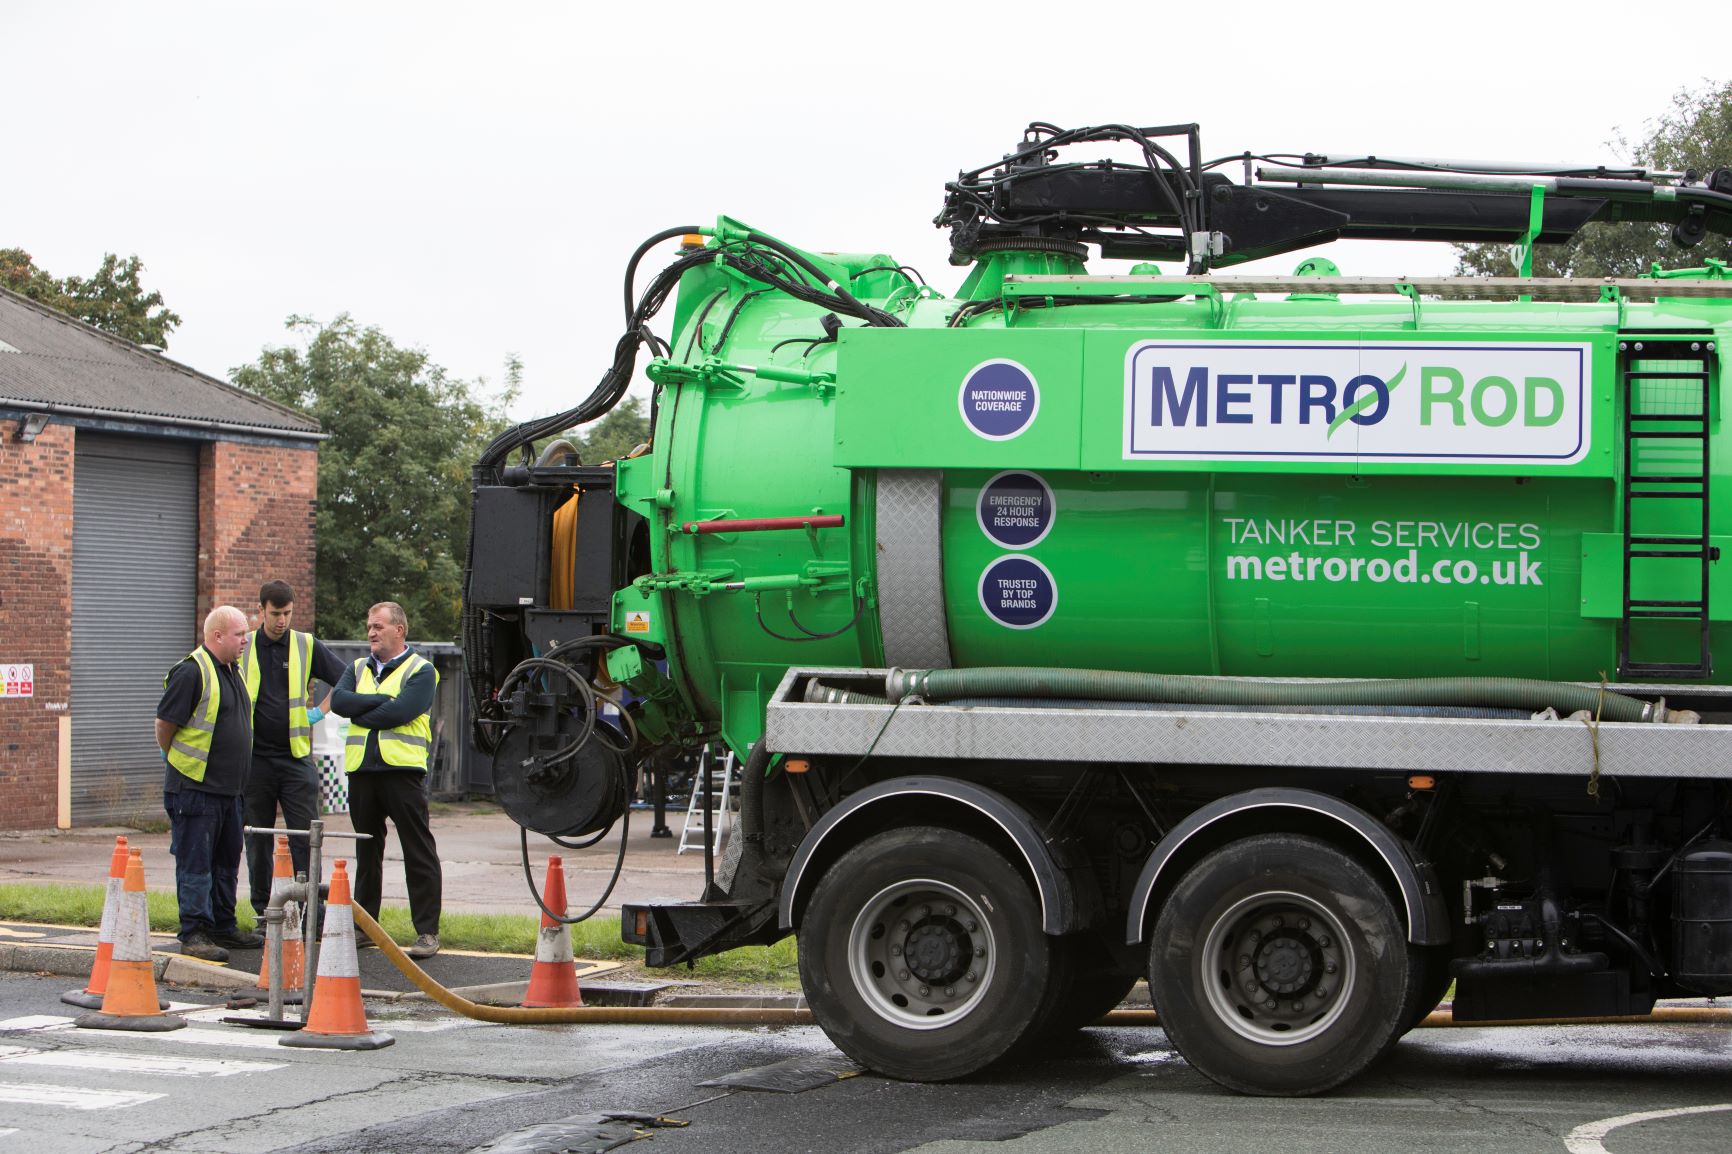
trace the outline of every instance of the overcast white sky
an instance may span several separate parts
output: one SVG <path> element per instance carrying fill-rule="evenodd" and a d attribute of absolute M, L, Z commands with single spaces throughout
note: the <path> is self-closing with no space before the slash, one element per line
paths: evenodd
<path fill-rule="evenodd" d="M 629 4 L 83 3 L 5 1 L 0 16 L 7 112 L 0 138 L 0 247 L 23 246 L 51 273 L 89 275 L 108 251 L 142 257 L 147 280 L 183 318 L 168 354 L 220 378 L 287 337 L 284 318 L 351 313 L 465 378 L 498 381 L 508 352 L 526 363 L 520 418 L 552 412 L 587 394 L 603 371 L 621 327 L 620 276 L 628 253 L 650 232 L 730 214 L 809 249 L 890 251 L 948 293 L 962 280 L 932 220 L 946 179 L 1004 154 L 1032 118 L 1063 124 L 1200 122 L 1206 152 L 1336 150 L 1460 158 L 1577 161 L 1619 159 L 1606 144 L 1619 130 L 1635 138 L 1681 88 L 1725 79 L 1732 7 L 1565 3 L 985 3 Z M 1328 252 L 1349 274 L 1444 274 L 1454 264 L 1447 246 L 1359 244 Z"/>

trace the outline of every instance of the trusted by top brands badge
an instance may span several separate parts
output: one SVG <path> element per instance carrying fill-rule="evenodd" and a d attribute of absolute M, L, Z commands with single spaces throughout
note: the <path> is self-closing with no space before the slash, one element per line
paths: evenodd
<path fill-rule="evenodd" d="M 984 362 L 974 368 L 965 376 L 959 395 L 959 406 L 963 420 L 974 433 L 988 440 L 1003 441 L 1017 437 L 1032 424 L 1039 410 L 1039 387 L 1032 373 L 1016 361 L 998 359 Z"/>
<path fill-rule="evenodd" d="M 1455 343 L 1199 342 L 1139 341 L 1128 350 L 1125 365 L 1124 459 L 1380 460 L 1394 462 L 1564 466 L 1582 461 L 1591 449 L 1591 347 L 1585 343 Z"/>

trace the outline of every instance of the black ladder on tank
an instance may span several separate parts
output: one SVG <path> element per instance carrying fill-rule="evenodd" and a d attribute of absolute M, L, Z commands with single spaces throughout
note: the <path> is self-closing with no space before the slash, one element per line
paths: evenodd
<path fill-rule="evenodd" d="M 1711 371 L 1715 356 L 1713 339 L 1703 337 L 1629 337 L 1619 339 L 1619 370 L 1623 382 L 1625 483 L 1623 487 L 1623 621 L 1620 633 L 1618 674 L 1619 678 L 1705 678 L 1712 670 L 1709 642 L 1709 565 L 1718 557 L 1709 536 L 1710 405 Z M 1696 660 L 1642 660 L 1633 655 L 1640 622 L 1693 622 Z M 1651 591 L 1656 583 L 1662 596 L 1634 597 L 1633 575 Z M 1689 648 L 1676 632 L 1667 641 Z"/>

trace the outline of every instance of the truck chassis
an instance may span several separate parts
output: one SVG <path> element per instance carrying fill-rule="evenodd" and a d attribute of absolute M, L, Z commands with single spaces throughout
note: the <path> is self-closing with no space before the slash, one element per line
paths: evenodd
<path fill-rule="evenodd" d="M 1452 982 L 1456 1020 L 1646 1014 L 1657 998 L 1732 993 L 1732 843 L 1707 839 L 1732 800 L 1732 744 L 1723 725 L 1599 722 L 1591 717 L 1512 719 L 1129 707 L 1111 702 L 932 703 L 879 701 L 894 670 L 795 666 L 782 679 L 767 708 L 765 741 L 747 766 L 741 827 L 702 903 L 627 907 L 626 932 L 662 964 L 797 932 L 803 984 L 816 1017 L 842 1049 L 881 1072 L 922 1081 L 958 1077 L 1096 1020 L 1145 975 L 1164 1028 L 1192 1065 L 1227 1087 L 1262 1094 L 1317 1094 L 1361 1072 L 1436 1006 Z M 1584 686 L 1668 697 L 1722 720 L 1732 687 Z"/>

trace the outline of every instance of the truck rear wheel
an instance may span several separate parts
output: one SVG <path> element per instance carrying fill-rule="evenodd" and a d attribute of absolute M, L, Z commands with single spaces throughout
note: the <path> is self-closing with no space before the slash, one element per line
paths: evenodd
<path fill-rule="evenodd" d="M 1453 982 L 1449 969 L 1452 951 L 1449 946 L 1410 947 L 1410 1010 L 1403 1033 L 1418 1027 L 1440 1004 Z"/>
<path fill-rule="evenodd" d="M 912 1081 L 941 1081 L 977 1072 L 1007 1054 L 1034 1024 L 1049 981 L 1051 956 L 1035 894 L 1021 873 L 996 850 L 972 836 L 934 827 L 910 827 L 870 837 L 831 865 L 814 890 L 798 928 L 799 964 L 803 988 L 816 1020 L 840 1050 L 881 1074 Z"/>
<path fill-rule="evenodd" d="M 1181 879 L 1163 907 L 1152 938 L 1149 979 L 1153 1002 L 1168 1035 L 1189 1063 L 1218 1084 L 1249 1094 L 1293 1096 L 1324 1092 L 1361 1072 L 1410 1024 L 1409 965 L 1403 925 L 1386 891 L 1366 869 L 1331 844 L 1305 836 L 1270 834 L 1235 841 L 1204 858 Z"/>
<path fill-rule="evenodd" d="M 1049 939 L 1053 952 L 1053 980 L 1048 990 L 1047 1002 L 1030 1036 L 1030 1042 L 1055 1040 L 1096 1023 L 1118 1006 L 1134 987 L 1140 975 L 1123 973 L 1118 968 L 1111 950 L 1093 932 Z"/>

